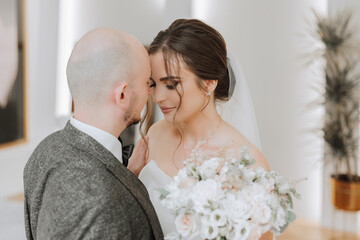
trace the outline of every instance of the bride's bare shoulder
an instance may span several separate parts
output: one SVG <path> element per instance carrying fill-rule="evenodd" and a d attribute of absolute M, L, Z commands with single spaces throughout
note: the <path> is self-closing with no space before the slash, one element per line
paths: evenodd
<path fill-rule="evenodd" d="M 153 154 L 155 154 L 162 145 L 163 147 L 165 140 L 170 138 L 171 130 L 169 125 L 165 120 L 161 120 L 151 125 L 151 126 L 147 134 L 149 138 L 148 148 L 149 150 L 149 159 L 152 159 L 157 157 Z"/>
<path fill-rule="evenodd" d="M 233 127 L 231 125 L 227 124 L 224 130 L 224 134 L 226 135 L 229 140 L 228 141 L 229 149 L 233 152 L 234 152 L 236 156 L 240 155 L 240 149 L 245 146 L 249 147 L 249 151 L 250 157 L 256 160 L 255 164 L 254 164 L 249 167 L 256 168 L 260 166 L 269 171 L 270 169 L 268 162 L 265 157 L 260 150 L 247 139 L 243 134 Z"/>
<path fill-rule="evenodd" d="M 171 134 L 172 130 L 169 124 L 169 123 L 164 120 L 160 120 L 152 125 L 151 126 L 147 134 L 149 137 L 149 141 L 150 139 L 154 139 L 157 141 L 164 139 L 164 136 L 169 135 Z"/>

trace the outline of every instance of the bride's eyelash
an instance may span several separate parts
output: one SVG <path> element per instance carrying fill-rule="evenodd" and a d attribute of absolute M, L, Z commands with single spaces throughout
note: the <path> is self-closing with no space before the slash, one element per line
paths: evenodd
<path fill-rule="evenodd" d="M 162 81 L 165 85 L 165 87 L 169 90 L 174 90 L 177 86 L 179 83 L 179 81 L 170 79 L 165 79 L 167 80 L 162 80 Z M 150 88 L 152 88 L 156 87 L 156 84 L 154 80 L 150 78 L 148 82 L 147 83 L 149 87 Z"/>
<path fill-rule="evenodd" d="M 171 81 L 170 79 L 170 83 L 172 84 L 167 84 L 166 87 L 167 89 L 171 90 L 175 89 L 179 82 L 177 81 Z"/>

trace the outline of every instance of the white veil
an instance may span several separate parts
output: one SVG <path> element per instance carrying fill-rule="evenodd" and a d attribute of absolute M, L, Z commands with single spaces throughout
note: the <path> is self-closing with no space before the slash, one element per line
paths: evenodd
<path fill-rule="evenodd" d="M 228 65 L 230 78 L 232 78 L 230 81 L 230 88 L 234 87 L 232 96 L 229 101 L 225 102 L 217 102 L 217 108 L 219 113 L 223 119 L 238 130 L 253 144 L 261 151 L 261 146 L 260 139 L 258 131 L 256 118 L 252 102 L 251 95 L 249 90 L 242 70 L 237 60 L 233 55 L 228 52 Z"/>

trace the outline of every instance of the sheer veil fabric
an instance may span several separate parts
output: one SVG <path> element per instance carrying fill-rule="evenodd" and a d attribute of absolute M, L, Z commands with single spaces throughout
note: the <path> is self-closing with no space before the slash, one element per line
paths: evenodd
<path fill-rule="evenodd" d="M 219 113 L 224 120 L 234 127 L 239 131 L 253 144 L 261 151 L 261 145 L 260 140 L 255 113 L 250 92 L 241 67 L 238 61 L 232 54 L 228 52 L 227 55 L 228 60 L 228 64 L 231 68 L 236 81 L 232 96 L 229 101 L 225 102 L 217 102 L 217 108 Z"/>

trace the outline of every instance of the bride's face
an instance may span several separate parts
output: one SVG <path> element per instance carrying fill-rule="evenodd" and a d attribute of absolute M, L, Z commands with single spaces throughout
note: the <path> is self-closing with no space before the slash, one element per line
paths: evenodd
<path fill-rule="evenodd" d="M 150 55 L 151 69 L 152 71 L 150 81 L 150 86 L 151 92 L 154 102 L 158 104 L 166 120 L 170 122 L 174 121 L 178 123 L 190 121 L 198 115 L 205 106 L 207 102 L 204 90 L 199 87 L 197 77 L 180 62 L 179 68 L 170 66 L 169 73 L 166 72 L 163 54 L 160 52 Z"/>

